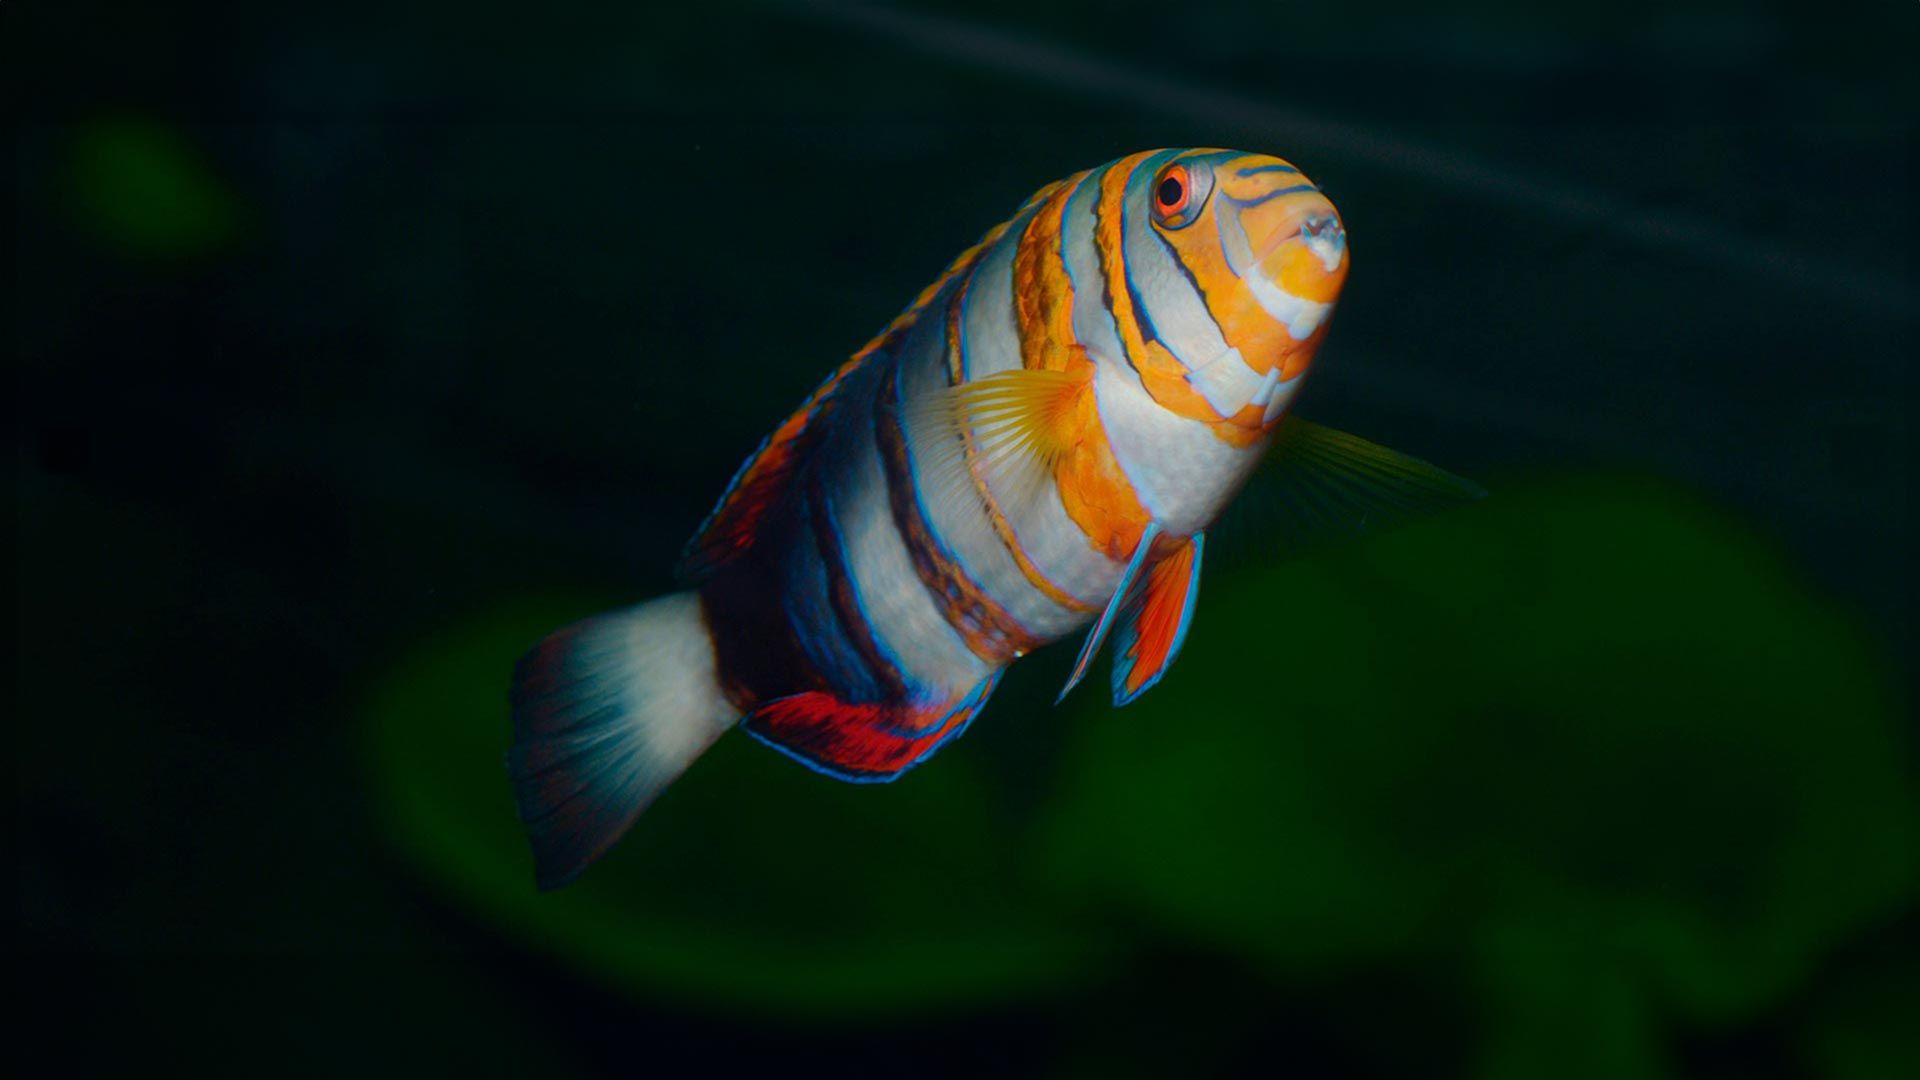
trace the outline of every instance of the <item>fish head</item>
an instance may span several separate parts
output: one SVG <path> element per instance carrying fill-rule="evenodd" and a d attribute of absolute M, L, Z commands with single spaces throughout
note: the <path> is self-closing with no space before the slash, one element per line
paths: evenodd
<path fill-rule="evenodd" d="M 1144 222 L 1173 254 L 1179 272 L 1201 298 L 1213 326 L 1200 328 L 1210 345 L 1188 344 L 1189 351 L 1218 350 L 1222 341 L 1259 378 L 1277 369 L 1281 383 L 1288 386 L 1305 372 L 1323 337 L 1350 263 L 1343 220 L 1329 199 L 1294 165 L 1276 157 L 1221 150 L 1187 150 L 1162 159 L 1156 168 L 1136 173 Z"/>

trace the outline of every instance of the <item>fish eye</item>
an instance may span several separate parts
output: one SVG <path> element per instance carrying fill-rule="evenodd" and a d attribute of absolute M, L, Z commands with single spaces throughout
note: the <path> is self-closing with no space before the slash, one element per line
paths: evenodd
<path fill-rule="evenodd" d="M 1186 199 L 1186 190 L 1183 176 L 1170 174 L 1162 178 L 1157 193 L 1158 200 L 1163 212 L 1176 212 L 1183 206 Z"/>
<path fill-rule="evenodd" d="M 1164 167 L 1154 176 L 1150 202 L 1154 221 L 1165 228 L 1182 228 L 1196 220 L 1211 189 L 1211 173 L 1203 167 L 1190 169 L 1186 164 L 1174 163 Z"/>

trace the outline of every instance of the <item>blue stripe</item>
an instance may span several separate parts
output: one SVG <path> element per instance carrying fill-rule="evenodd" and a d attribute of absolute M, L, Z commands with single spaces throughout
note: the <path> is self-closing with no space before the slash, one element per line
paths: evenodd
<path fill-rule="evenodd" d="M 1141 162 L 1129 176 L 1121 203 L 1120 226 L 1121 250 L 1112 256 L 1120 259 L 1123 277 L 1134 311 L 1134 317 L 1144 340 L 1161 341 L 1151 317 L 1134 281 L 1131 260 L 1127 259 L 1129 223 L 1136 213 L 1144 212 L 1146 182 L 1141 177 L 1150 177 L 1168 160 L 1177 155 L 1172 152 L 1163 152 Z"/>
<path fill-rule="evenodd" d="M 1253 256 L 1237 207 L 1231 212 L 1216 213 L 1217 231 L 1223 257 L 1230 271 L 1238 278 L 1244 278 L 1247 271 L 1253 268 Z M 1228 203 L 1234 202 L 1229 198 Z"/>
<path fill-rule="evenodd" d="M 1295 194 L 1320 190 L 1314 184 L 1304 183 L 1270 191 L 1252 200 L 1243 200 L 1227 197 L 1241 208 L 1250 208 L 1261 205 L 1275 198 Z"/>
<path fill-rule="evenodd" d="M 986 677 L 964 698 L 941 717 L 940 723 L 945 723 L 956 711 L 971 706 L 975 707 L 975 712 L 956 728 L 940 738 L 916 757 L 909 768 L 924 761 L 934 753 L 966 732 L 979 715 L 979 708 L 984 707 L 985 699 L 993 692 L 1005 669 L 996 669 Z"/>
<path fill-rule="evenodd" d="M 893 381 L 893 404 L 900 429 L 914 502 L 924 532 L 931 540 L 940 557 L 966 577 L 973 587 L 984 594 L 989 595 L 982 578 L 946 540 L 928 506 L 914 449 L 914 433 L 910 428 L 910 414 L 904 407 L 901 379 L 897 374 Z M 994 597 L 995 602 L 1008 619 L 1024 634 L 1030 637 L 1039 637 Z M 949 627 L 964 646 L 965 639 L 956 628 Z M 944 327 L 940 337 L 944 343 Z"/>
<path fill-rule="evenodd" d="M 1291 165 L 1281 164 L 1271 164 L 1266 165 L 1246 167 L 1236 170 L 1236 176 L 1243 178 L 1259 174 L 1277 172 L 1281 173 L 1298 174 L 1299 170 Z"/>
<path fill-rule="evenodd" d="M 876 632 L 875 622 L 863 596 L 859 576 L 846 546 L 845 537 L 833 505 L 831 493 L 823 483 L 820 487 L 820 520 L 831 540 L 836 557 L 836 567 L 844 578 L 858 616 L 860 627 L 848 628 L 850 641 L 854 633 L 859 633 L 869 642 L 888 670 L 873 672 L 874 677 L 883 687 L 891 682 L 911 694 L 913 690 L 898 656 L 888 648 L 882 635 Z"/>
<path fill-rule="evenodd" d="M 1109 166 L 1103 166 L 1086 176 L 1067 199 L 1063 217 L 1063 243 L 1067 276 L 1073 288 L 1073 329 L 1077 341 L 1097 357 L 1116 362 L 1122 361 L 1126 354 L 1115 319 L 1098 248 L 1096 210 L 1101 184 Z"/>
<path fill-rule="evenodd" d="M 815 672 L 847 697 L 857 700 L 878 700 L 883 693 L 843 626 L 832 604 L 830 583 L 824 559 L 816 543 L 800 542 L 791 545 L 786 573 L 781 576 L 787 585 L 781 603 L 798 643 Z M 817 508 L 804 490 L 797 493 L 799 518 L 807 525 L 803 537 L 811 537 Z"/>
<path fill-rule="evenodd" d="M 1162 275 L 1169 278 L 1184 279 L 1191 292 L 1182 305 L 1182 298 L 1168 290 L 1162 290 L 1161 296 L 1167 316 L 1186 315 L 1188 330 L 1211 330 L 1214 340 L 1195 342 L 1162 341 L 1190 371 L 1216 359 L 1230 347 L 1206 303 L 1199 284 L 1179 257 L 1176 250 L 1159 229 L 1150 226 L 1145 231 L 1152 241 L 1152 245 L 1136 245 L 1144 249 L 1130 253 L 1139 257 L 1127 259 L 1130 270 L 1138 261 L 1143 269 L 1164 270 L 1169 266 L 1178 273 Z M 1191 346 L 1201 350 L 1198 356 L 1186 355 Z M 1143 265 L 1150 262 L 1157 264 L 1150 267 Z"/>
<path fill-rule="evenodd" d="M 955 338 L 959 360 L 959 382 L 971 382 L 971 373 L 968 342 L 968 318 L 975 276 L 994 253 L 990 251 L 982 254 L 973 267 L 963 277 L 958 298 Z M 944 345 L 945 334 L 943 326 L 942 339 Z"/>

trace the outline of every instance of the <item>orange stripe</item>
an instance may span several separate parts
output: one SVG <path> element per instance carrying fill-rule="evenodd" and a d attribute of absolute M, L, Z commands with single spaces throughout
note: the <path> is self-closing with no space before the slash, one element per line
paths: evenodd
<path fill-rule="evenodd" d="M 1216 211 L 1222 200 L 1211 198 L 1192 227 L 1166 238 L 1176 257 L 1192 279 L 1228 346 L 1239 348 L 1244 359 L 1259 372 L 1258 362 L 1279 348 L 1279 343 L 1272 340 L 1276 332 L 1285 330 L 1263 309 L 1227 263 L 1219 236 L 1219 224 Z M 1222 190 L 1232 187 L 1230 179 L 1220 180 Z M 1261 410 L 1254 410 L 1257 427 Z M 1229 168 L 1218 171 L 1231 177 Z"/>
<path fill-rule="evenodd" d="M 1145 339 L 1125 277 L 1122 225 L 1126 187 L 1133 172 L 1150 154 L 1139 153 L 1118 161 L 1104 176 L 1097 210 L 1096 245 L 1105 279 L 1107 301 L 1130 365 L 1136 369 L 1147 388 L 1161 404 L 1180 415 L 1201 420 L 1219 420 L 1219 416 L 1198 392 L 1185 382 L 1186 368 L 1161 343 Z"/>
<path fill-rule="evenodd" d="M 1074 290 L 1061 255 L 1062 210 L 1073 188 L 1088 174 L 1083 172 L 1063 183 L 1048 200 L 1039 207 L 1020 238 L 1013 262 L 1014 302 L 1024 368 L 1038 370 L 1064 370 L 1084 357 L 1072 329 Z"/>
<path fill-rule="evenodd" d="M 1086 391 L 1077 398 L 1069 422 L 1078 424 L 1078 435 L 1069 451 L 1055 464 L 1054 477 L 1065 512 L 1087 537 L 1093 548 L 1116 562 L 1125 562 L 1140 541 L 1152 517 L 1116 460 L 1092 391 L 1093 363 L 1080 359 L 1087 371 Z"/>
<path fill-rule="evenodd" d="M 1056 421 L 1059 432 L 1051 444 L 1066 447 L 1054 463 L 1053 476 L 1064 510 L 1097 551 L 1122 562 L 1129 557 L 1151 518 L 1114 456 L 1092 393 L 1094 365 L 1073 331 L 1074 285 L 1067 271 L 1062 242 L 1063 212 L 1068 199 L 1087 174 L 1082 172 L 1041 205 L 1021 237 L 1014 261 L 1014 302 L 1018 316 L 1023 368 L 1071 372 L 1081 378 L 1081 388 Z"/>

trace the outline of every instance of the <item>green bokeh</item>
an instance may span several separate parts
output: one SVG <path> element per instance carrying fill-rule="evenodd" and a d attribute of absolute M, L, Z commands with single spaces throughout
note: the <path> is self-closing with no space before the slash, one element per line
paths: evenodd
<path fill-rule="evenodd" d="M 1720 514 L 1665 487 L 1617 479 L 1509 485 L 1494 499 L 1332 557 L 1211 580 L 1180 668 L 1134 709 L 1107 718 L 1090 702 L 1069 722 L 1078 739 L 1045 865 L 1090 899 L 1117 904 L 1191 939 L 1247 955 L 1292 979 L 1392 957 L 1454 953 L 1490 1024 L 1487 1074 L 1523 1074 L 1571 1051 L 1571 1031 L 1593 1042 L 1594 1075 L 1639 1072 L 1656 1043 L 1656 1017 L 1726 1025 L 1780 1000 L 1840 938 L 1896 911 L 1908 885 L 1905 782 L 1890 683 L 1838 612 L 1802 589 L 1778 556 Z"/>
<path fill-rule="evenodd" d="M 1619 480 L 1512 486 L 1487 503 L 1400 531 L 1335 557 L 1210 580 L 1185 657 L 1163 685 L 1120 717 L 1088 704 L 1068 720 L 1078 739 L 1047 864 L 1088 898 L 1116 898 L 1157 924 L 1257 958 L 1290 978 L 1393 956 L 1453 954 L 1491 1026 L 1482 1066 L 1488 1075 L 1533 1075 L 1557 1060 L 1589 1061 L 1592 1075 L 1644 1074 L 1654 1067 L 1661 1016 L 1710 1026 L 1739 1020 L 1778 1000 L 1842 937 L 1896 911 L 1910 882 L 1902 824 L 1910 820 L 1889 681 L 1839 614 L 1801 588 L 1776 555 L 1719 514 L 1667 488 Z"/>
<path fill-rule="evenodd" d="M 484 614 L 425 646 L 386 682 L 367 719 L 372 765 L 401 848 L 438 884 L 489 920 L 621 987 L 785 1013 L 910 1013 L 948 1004 L 1019 997 L 1098 976 L 1100 945 L 1055 910 L 1036 903 L 1016 877 L 1023 837 L 987 805 L 987 789 L 965 759 L 942 762 L 885 786 L 852 786 L 824 778 L 741 737 L 725 739 L 649 810 L 621 846 L 574 885 L 550 895 L 534 892 L 529 851 L 514 812 L 503 761 L 508 726 L 504 680 L 518 654 L 550 630 L 610 601 L 529 601 Z"/>
<path fill-rule="evenodd" d="M 72 215 L 101 243 L 125 257 L 172 260 L 206 255 L 228 244 L 237 236 L 244 214 L 234 190 L 218 176 L 202 150 L 181 130 L 148 120 L 124 117 L 99 120 L 76 129 L 71 138 L 65 190 Z"/>
<path fill-rule="evenodd" d="M 1149 5 L 944 0 L 928 6 L 601 3 L 574 15 L 496 4 L 0 5 L 0 67 L 9 78 L 17 481 L 16 916 L 23 1035 L 77 1072 L 263 1060 L 310 1071 L 1024 1074 L 1126 1075 L 1883 1077 L 1917 1075 L 1911 708 L 1888 684 L 1912 676 L 1911 356 L 1913 4 L 1835 14 L 1787 4 Z M 1105 705 L 1105 661 L 1064 709 L 1052 705 L 1075 641 L 1018 664 L 968 735 L 897 786 L 845 789 L 741 738 L 726 739 L 577 887 L 537 895 L 502 773 L 506 673 L 518 653 L 559 622 L 640 598 L 766 430 L 970 242 L 1042 183 L 1141 147 L 1230 145 L 1295 160 L 1341 207 L 1358 261 L 1299 411 L 1490 485 L 1487 506 L 1285 567 L 1215 528 L 1192 643 L 1165 683 L 1124 711 Z M 1626 481 L 1503 481 L 1498 471 L 1578 465 L 1683 479 L 1689 492 Z M 1231 511 L 1259 539 L 1257 490 Z"/>
<path fill-rule="evenodd" d="M 576 888 L 536 894 L 499 761 L 505 742 L 504 678 L 515 655 L 546 631 L 609 600 L 528 602 L 469 621 L 424 647 L 389 680 L 369 715 L 371 761 L 404 852 L 454 898 L 532 942 L 618 983 L 786 1013 L 860 1015 L 1096 985 L 1115 953 L 1171 939 L 1244 961 L 1273 980 L 1311 984 L 1367 968 L 1437 966 L 1487 1032 L 1475 1057 L 1484 1076 L 1523 1076 L 1570 1059 L 1595 1076 L 1663 1074 L 1671 1027 L 1732 1024 L 1780 1001 L 1836 943 L 1896 911 L 1911 882 L 1903 837 L 1890 823 L 1908 821 L 1890 682 L 1841 615 L 1801 587 L 1776 554 L 1723 515 L 1665 486 L 1574 478 L 1506 486 L 1496 498 L 1321 558 L 1274 566 L 1229 558 L 1209 577 L 1192 637 L 1175 671 L 1137 705 L 1116 713 L 1094 692 L 1059 713 L 1019 697 L 995 701 L 982 724 L 1065 724 L 1064 765 L 1031 811 L 1005 813 L 984 781 L 993 761 L 962 746 L 890 787 L 836 785 L 741 738 L 722 740 Z"/>

